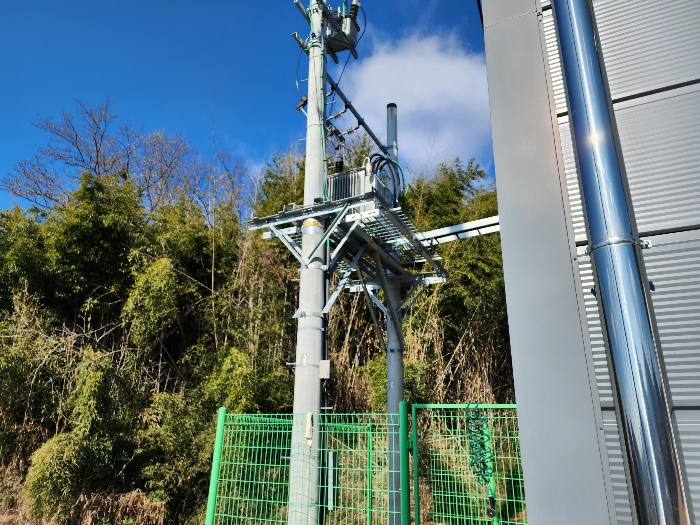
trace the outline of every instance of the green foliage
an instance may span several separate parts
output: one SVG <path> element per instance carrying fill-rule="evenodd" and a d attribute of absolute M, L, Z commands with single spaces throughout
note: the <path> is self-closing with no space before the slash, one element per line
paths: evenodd
<path fill-rule="evenodd" d="M 44 247 L 45 237 L 40 222 L 40 216 L 35 209 L 26 214 L 17 205 L 11 209 L 0 212 L 0 302 L 0 306 L 5 310 L 11 309 L 13 290 L 17 289 L 17 285 L 30 287 L 43 295 L 51 285 L 51 278 L 46 272 L 48 260 Z"/>
<path fill-rule="evenodd" d="M 58 208 L 48 216 L 45 224 L 49 267 L 57 284 L 55 289 L 57 297 L 72 303 L 80 308 L 88 297 L 97 294 L 105 298 L 123 293 L 128 285 L 131 270 L 128 257 L 142 230 L 144 223 L 143 210 L 140 206 L 138 188 L 117 176 L 97 176 L 84 172 L 79 187 L 72 196 L 69 205 Z"/>
<path fill-rule="evenodd" d="M 87 524 L 85 511 L 104 505 L 95 516 L 117 516 L 122 523 L 144 523 L 136 511 L 113 511 L 123 496 L 139 493 L 139 504 L 155 516 L 165 508 L 166 523 L 190 523 L 201 517 L 206 500 L 216 409 L 224 404 L 230 412 L 291 412 L 294 375 L 286 363 L 295 361 L 298 262 L 277 242 L 243 228 L 242 209 L 266 216 L 303 199 L 304 159 L 300 152 L 277 153 L 266 167 L 253 197 L 244 196 L 245 172 L 235 173 L 225 154 L 218 166 L 196 157 L 184 164 L 188 147 L 162 136 L 141 137 L 151 153 L 171 151 L 167 168 L 149 156 L 124 163 L 113 140 L 115 158 L 70 164 L 81 168 L 69 189 L 23 190 L 51 204 L 47 208 L 23 210 L 18 207 L 0 212 L 0 463 L 5 480 L 24 479 L 24 504 L 32 518 Z M 497 235 L 456 243 L 439 251 L 452 277 L 449 283 L 426 292 L 403 323 L 408 345 L 405 367 L 407 401 L 457 401 L 475 394 L 508 402 L 511 392 L 500 249 Z M 338 378 L 328 386 L 329 402 L 338 412 L 386 409 L 386 364 L 362 296 L 341 294 L 330 315 L 329 350 Z M 497 214 L 495 190 L 484 186 L 485 174 L 472 160 L 466 166 L 457 159 L 413 181 L 406 194 L 407 212 L 425 230 Z M 359 166 L 373 150 L 366 136 L 359 136 L 345 153 L 345 166 Z M 111 115 L 87 112 L 105 124 Z M 142 171 L 130 173 L 129 167 L 139 166 Z"/>
<path fill-rule="evenodd" d="M 439 164 L 433 176 L 416 178 L 407 192 L 405 205 L 407 213 L 411 215 L 420 229 L 425 230 L 444 227 L 468 220 L 473 205 L 470 201 L 476 196 L 485 193 L 479 190 L 477 184 L 486 178 L 486 173 L 471 159 L 465 167 L 461 159 L 457 158 L 450 163 L 443 163 Z"/>
<path fill-rule="evenodd" d="M 82 349 L 81 361 L 77 371 L 77 378 L 67 403 L 72 407 L 70 418 L 73 431 L 78 438 L 87 439 L 99 432 L 104 423 L 103 415 L 109 411 L 110 406 L 109 383 L 106 377 L 109 373 L 112 363 L 108 356 L 101 352 L 97 352 L 88 346 Z"/>
<path fill-rule="evenodd" d="M 260 186 L 259 195 L 254 204 L 254 210 L 257 215 L 262 216 L 272 215 L 282 210 L 283 206 L 292 203 L 301 204 L 303 199 L 304 179 L 304 168 L 305 164 L 301 158 L 293 153 L 284 154 L 277 152 L 266 166 Z"/>
<path fill-rule="evenodd" d="M 257 408 L 254 394 L 255 384 L 250 373 L 250 363 L 244 353 L 234 348 L 229 348 L 223 359 L 215 368 L 208 381 L 204 383 L 203 393 L 207 398 L 216 400 L 232 412 L 252 412 Z"/>
<path fill-rule="evenodd" d="M 45 335 L 53 320 L 41 307 L 36 299 L 28 296 L 22 292 L 17 292 L 11 299 L 12 309 L 0 323 L 0 370 L 0 456 L 5 467 L 9 458 L 18 457 L 27 458 L 59 423 L 61 419 L 61 398 L 51 380 L 60 373 L 60 365 L 55 358 L 53 342 Z"/>
<path fill-rule="evenodd" d="M 109 472 L 110 442 L 96 438 L 83 439 L 74 433 L 60 433 L 46 442 L 31 456 L 32 467 L 29 471 L 25 483 L 25 501 L 27 508 L 32 515 L 44 519 L 57 518 L 62 521 L 69 518 L 73 506 L 81 494 L 99 485 L 99 478 Z"/>
<path fill-rule="evenodd" d="M 188 502 L 185 508 L 200 505 L 197 499 L 203 492 L 208 472 L 208 465 L 214 445 L 209 438 L 209 433 L 214 431 L 214 418 L 208 418 L 211 424 L 202 425 L 197 408 L 184 395 L 164 392 L 153 397 L 151 405 L 142 415 L 146 425 L 139 437 L 141 447 L 139 452 L 145 456 L 140 476 L 151 500 L 160 501 Z"/>
<path fill-rule="evenodd" d="M 171 261 L 164 257 L 151 262 L 145 263 L 135 275 L 135 280 L 121 313 L 122 317 L 125 321 L 131 321 L 130 330 L 130 338 L 138 348 L 150 348 L 161 342 L 172 333 L 173 325 L 177 322 L 179 315 L 177 300 L 178 288 Z"/>

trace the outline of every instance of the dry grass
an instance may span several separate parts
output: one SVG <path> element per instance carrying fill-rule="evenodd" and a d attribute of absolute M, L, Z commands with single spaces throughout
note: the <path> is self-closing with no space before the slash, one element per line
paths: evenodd
<path fill-rule="evenodd" d="M 165 502 L 151 502 L 141 490 L 135 490 L 130 492 L 121 494 L 95 493 L 89 497 L 83 495 L 75 504 L 70 522 L 79 525 L 123 524 L 136 525 L 163 525 L 165 516 Z M 55 519 L 49 520 L 35 520 L 21 510 L 21 496 L 22 478 L 17 469 L 6 467 L 0 474 L 0 525 L 62 525 L 64 523 Z"/>
<path fill-rule="evenodd" d="M 78 525 L 96 525 L 104 523 L 113 524 L 127 522 L 134 525 L 163 525 L 165 514 L 165 502 L 151 502 L 142 491 L 138 489 L 124 494 L 112 494 L 96 493 L 89 497 L 82 496 L 76 504 L 79 514 Z"/>

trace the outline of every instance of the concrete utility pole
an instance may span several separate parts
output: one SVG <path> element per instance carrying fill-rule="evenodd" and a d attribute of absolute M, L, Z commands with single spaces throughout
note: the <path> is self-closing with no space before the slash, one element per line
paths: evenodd
<path fill-rule="evenodd" d="M 400 525 L 401 521 L 400 476 L 400 450 L 398 418 L 399 412 L 399 403 L 404 400 L 404 385 L 403 340 L 400 334 L 402 329 L 400 324 L 401 284 L 396 281 L 388 281 L 385 291 L 388 291 L 386 301 L 387 307 L 392 314 L 387 316 L 387 406 L 389 430 L 389 453 L 388 457 L 389 477 L 388 481 L 389 489 L 389 525 Z M 398 163 L 397 126 L 397 105 L 392 103 L 387 105 L 387 147 L 389 158 Z M 402 188 L 393 188 L 394 195 L 399 196 Z"/>
<path fill-rule="evenodd" d="M 326 54 L 338 63 L 337 53 L 347 51 L 357 59 L 359 0 L 353 0 L 347 13 L 347 5 L 330 11 L 325 0 L 312 0 L 308 11 L 299 0 L 294 3 L 311 27 L 310 37 L 304 41 L 296 32 L 291 35 L 309 56 L 308 97 L 303 97 L 296 109 L 307 108 L 307 123 L 304 201 L 302 208 L 286 209 L 267 217 L 253 217 L 247 222 L 250 229 L 269 229 L 262 238 L 279 238 L 301 263 L 298 318 L 292 434 L 291 444 L 288 525 L 318 525 L 321 508 L 334 509 L 332 477 L 323 475 L 326 432 L 319 417 L 323 396 L 321 378 L 329 379 L 328 369 L 321 375 L 320 364 L 326 365 L 326 315 L 343 288 L 364 293 L 383 348 L 387 349 L 388 413 L 387 455 L 389 471 L 388 525 L 401 525 L 401 489 L 401 466 L 399 406 L 404 399 L 404 377 L 403 354 L 405 347 L 401 325 L 402 310 L 410 308 L 427 286 L 447 280 L 447 272 L 433 255 L 433 247 L 440 243 L 498 230 L 493 218 L 422 233 L 413 230 L 397 206 L 403 176 L 398 161 L 396 104 L 387 106 L 387 146 L 382 144 L 337 84 L 326 73 Z M 353 132 L 362 126 L 382 153 L 375 164 L 333 174 L 331 190 L 327 190 L 326 157 L 326 138 L 334 136 L 343 144 L 343 136 Z M 345 105 L 345 110 L 325 119 L 326 82 Z M 346 110 L 357 118 L 358 126 L 341 132 L 328 121 L 341 116 Z M 386 346 L 372 303 L 376 303 L 387 316 L 387 342 Z M 431 271 L 418 274 L 408 272 L 403 266 L 427 261 L 432 267 Z M 331 272 L 338 272 L 342 277 L 329 298 L 328 279 Z M 372 291 L 383 288 L 386 305 L 382 304 Z M 327 488 L 329 505 L 319 505 L 319 498 Z M 410 287 L 409 291 L 402 304 L 401 285 Z M 351 279 L 352 271 L 357 271 L 358 279 Z"/>
<path fill-rule="evenodd" d="M 321 385 L 319 377 L 319 366 L 324 346 L 325 319 L 322 313 L 325 303 L 327 286 L 326 255 L 325 246 L 320 247 L 315 254 L 310 253 L 318 244 L 325 232 L 323 220 L 309 218 L 302 223 L 302 254 L 309 264 L 300 268 L 299 311 L 295 368 L 295 378 L 293 411 L 295 415 L 291 451 L 288 524 L 293 525 L 314 525 L 318 522 L 319 448 L 318 422 L 312 420 L 321 410 Z M 325 21 L 319 4 L 312 1 L 310 11 L 311 41 L 308 47 L 309 62 L 308 87 L 304 205 L 308 206 L 324 200 L 325 184 L 325 85 L 326 71 L 325 48 Z"/>

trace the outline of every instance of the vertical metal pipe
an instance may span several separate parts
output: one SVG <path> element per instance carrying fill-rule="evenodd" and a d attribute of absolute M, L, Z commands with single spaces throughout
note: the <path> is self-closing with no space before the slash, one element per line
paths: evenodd
<path fill-rule="evenodd" d="M 389 103 L 387 106 L 387 153 L 390 159 L 398 162 L 397 124 L 397 107 L 395 103 Z M 395 199 L 399 199 L 401 192 L 401 187 L 394 187 L 393 180 L 389 187 Z"/>
<path fill-rule="evenodd" d="M 554 8 L 563 60 L 574 140 L 580 174 L 590 240 L 589 251 L 595 269 L 606 334 L 612 360 L 612 367 L 617 389 L 626 447 L 640 523 L 646 525 L 657 524 L 672 525 L 689 522 L 682 486 L 669 409 L 663 382 L 661 349 L 652 329 L 653 319 L 643 286 L 643 261 L 630 214 L 614 136 L 614 125 L 608 106 L 609 95 L 604 85 L 591 17 L 587 0 L 554 0 Z"/>
<path fill-rule="evenodd" d="M 394 325 L 391 316 L 387 316 L 387 368 L 388 414 L 399 414 L 399 403 L 404 400 L 404 377 L 403 350 L 398 332 L 402 328 Z M 398 161 L 397 124 L 397 105 L 391 102 L 387 107 L 387 147 L 388 155 L 393 161 Z M 401 305 L 401 292 L 400 283 L 388 281 L 390 297 L 387 297 L 387 304 L 391 303 L 395 305 Z M 392 192 L 396 197 L 398 188 L 392 188 Z"/>
<path fill-rule="evenodd" d="M 387 389 L 389 436 L 389 454 L 388 458 L 389 470 L 389 525 L 401 525 L 401 487 L 400 454 L 399 423 L 398 419 L 400 403 L 404 400 L 404 374 L 403 349 L 398 332 L 402 326 L 395 326 L 391 316 L 387 316 Z M 393 161 L 398 161 L 397 126 L 397 109 L 396 104 L 391 103 L 387 105 L 387 149 L 388 155 Z M 400 283 L 389 280 L 387 304 L 391 303 L 397 305 L 401 305 L 401 292 Z M 395 197 L 399 195 L 399 189 L 392 186 L 391 190 Z"/>
<path fill-rule="evenodd" d="M 290 477 L 288 521 L 289 525 L 316 525 L 318 521 L 319 486 L 321 465 L 320 461 L 319 422 L 315 420 L 320 412 L 322 395 L 319 374 L 319 364 L 324 350 L 325 320 L 322 312 L 324 307 L 327 288 L 326 250 L 323 245 L 315 253 L 311 253 L 323 236 L 325 230 L 323 221 L 308 219 L 302 223 L 302 254 L 309 264 L 300 268 L 299 311 L 295 368 L 292 443 L 290 458 Z M 304 194 L 304 205 L 312 205 L 319 199 L 325 199 L 326 172 L 325 155 L 326 68 L 325 47 L 325 23 L 320 6 L 314 0 L 311 4 L 310 21 L 312 36 L 308 50 L 309 60 L 306 146 Z"/>
<path fill-rule="evenodd" d="M 387 105 L 387 151 L 389 156 L 394 160 L 398 160 L 397 128 L 397 106 L 394 102 Z"/>

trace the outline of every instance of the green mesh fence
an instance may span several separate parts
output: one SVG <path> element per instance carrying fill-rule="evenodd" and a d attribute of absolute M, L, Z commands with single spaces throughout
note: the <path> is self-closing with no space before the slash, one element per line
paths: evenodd
<path fill-rule="evenodd" d="M 412 458 L 408 453 L 408 439 L 404 437 L 401 462 L 395 462 L 399 440 L 397 417 L 384 414 L 315 414 L 310 432 L 310 418 L 303 414 L 253 415 L 219 413 L 206 525 L 267 523 L 377 525 L 409 524 L 411 515 L 417 524 L 526 523 L 514 405 L 480 405 L 476 412 L 465 406 L 414 405 L 411 416 Z M 481 479 L 469 463 L 470 438 L 474 437 L 474 413 L 480 417 L 481 435 L 486 435 L 492 473 L 488 479 Z M 302 474 L 290 467 L 293 451 L 292 436 L 306 435 L 312 447 L 302 444 L 308 461 Z M 292 493 L 302 485 L 311 502 L 300 511 L 298 504 L 289 509 L 291 475 Z M 401 476 L 405 492 L 393 492 L 395 474 Z M 408 436 L 409 418 L 404 412 L 400 422 L 404 436 Z M 497 512 L 493 518 L 486 516 L 492 506 Z M 470 433 L 467 414 L 471 414 L 472 429 Z M 402 521 L 397 502 L 404 508 Z M 489 488 L 494 499 L 489 501 Z"/>
<path fill-rule="evenodd" d="M 306 415 L 257 415 L 225 414 L 221 443 L 214 455 L 220 454 L 219 473 L 213 489 L 217 492 L 213 515 L 207 520 L 217 524 L 272 523 L 287 523 L 290 486 L 290 466 L 293 427 L 305 429 Z M 318 478 L 311 489 L 316 495 L 316 514 L 319 523 L 333 524 L 384 525 L 388 522 L 389 472 L 387 456 L 389 427 L 386 414 L 321 414 L 314 417 L 313 429 L 318 432 L 318 445 L 311 455 L 318 460 Z M 294 483 L 306 483 L 303 473 Z M 398 432 L 396 425 L 391 425 L 392 432 Z"/>
<path fill-rule="evenodd" d="M 416 524 L 444 524 L 485 523 L 522 524 L 527 523 L 515 405 L 414 405 L 412 409 L 413 483 L 413 512 Z"/>

